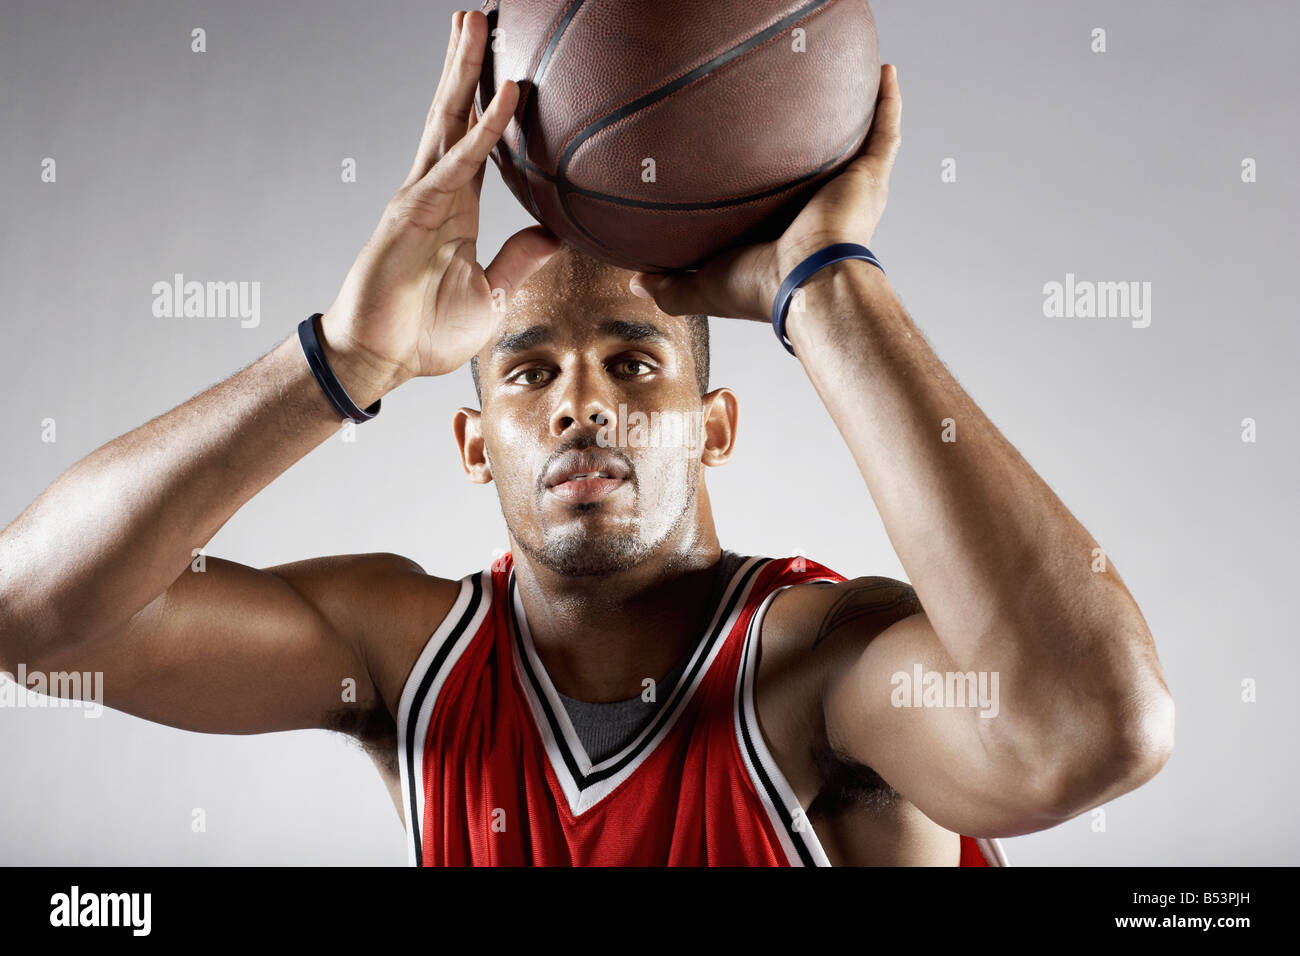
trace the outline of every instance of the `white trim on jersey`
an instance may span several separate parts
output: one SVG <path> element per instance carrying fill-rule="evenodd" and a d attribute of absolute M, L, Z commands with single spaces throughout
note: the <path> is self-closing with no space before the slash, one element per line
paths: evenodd
<path fill-rule="evenodd" d="M 759 724 L 754 703 L 754 693 L 762 620 L 775 597 L 790 584 L 771 591 L 755 612 L 747 632 L 736 679 L 734 718 L 737 744 L 752 782 L 791 866 L 802 866 L 808 861 L 817 866 L 831 866 L 812 826 L 789 784 L 766 745 Z"/>
<path fill-rule="evenodd" d="M 1006 867 L 1010 865 L 1004 849 L 997 838 L 974 838 L 981 853 L 989 866 Z"/>
<path fill-rule="evenodd" d="M 754 701 L 754 689 L 763 616 L 776 596 L 790 584 L 772 591 L 758 608 L 750 625 L 737 678 L 735 718 L 737 741 L 752 782 L 763 801 L 764 807 L 792 866 L 804 865 L 806 858 L 801 855 L 795 841 L 801 841 L 806 854 L 819 866 L 831 865 L 805 812 L 767 747 L 759 726 Z M 976 844 L 989 867 L 1009 865 L 1004 849 L 997 838 L 975 838 Z M 768 778 L 766 783 L 758 771 L 760 766 Z M 809 580 L 836 580 L 825 578 Z"/>
<path fill-rule="evenodd" d="M 628 778 L 673 728 L 685 706 L 710 668 L 744 609 L 761 568 L 769 559 L 751 557 L 735 570 L 717 606 L 711 622 L 695 650 L 678 685 L 657 716 L 622 750 L 594 765 L 580 742 L 566 709 L 536 652 L 518 590 L 512 587 L 512 598 L 520 641 L 512 641 L 515 670 L 554 771 L 564 793 L 571 812 L 577 816 L 590 809 Z M 527 659 L 527 668 L 519 653 L 521 643 Z"/>
<path fill-rule="evenodd" d="M 407 832 L 408 865 L 420 866 L 425 802 L 422 780 L 425 742 L 434 707 L 447 676 L 477 633 L 491 607 L 493 594 L 491 569 L 469 574 L 461 579 L 461 589 L 456 601 L 439 626 L 429 638 L 404 684 L 398 711 L 398 754 L 401 777 L 402 808 Z M 419 703 L 413 725 L 411 711 L 418 697 Z M 429 673 L 436 666 L 436 673 Z"/>
<path fill-rule="evenodd" d="M 511 640 L 514 669 L 546 748 L 547 755 L 575 816 L 591 808 L 635 771 L 674 726 L 680 714 L 713 663 L 747 603 L 758 574 L 771 559 L 753 557 L 736 569 L 680 682 L 658 716 L 623 751 L 592 765 L 537 654 L 511 571 L 508 586 L 520 640 Z M 406 824 L 408 865 L 420 865 L 425 804 L 422 780 L 425 741 L 435 705 L 447 677 L 481 627 L 493 604 L 493 585 L 491 568 L 463 576 L 458 598 L 425 645 L 407 677 L 400 698 L 397 727 L 403 818 Z M 767 747 L 757 721 L 753 692 L 762 620 L 774 597 L 788 585 L 769 593 L 757 610 L 746 633 L 735 693 L 734 725 L 745 766 L 792 865 L 805 863 L 794 841 L 798 840 L 814 865 L 830 865 L 813 829 Z M 580 782 L 569 770 L 564 751 L 518 653 L 522 642 L 534 673 L 556 719 L 570 757 L 583 777 Z M 989 866 L 1009 866 L 999 840 L 979 837 L 976 843 Z M 793 828 L 795 810 L 800 813 L 801 829 Z M 720 618 L 729 605 L 732 609 L 719 630 Z M 615 774 L 601 773 L 626 761 Z M 419 705 L 412 724 L 412 710 L 418 696 Z"/>

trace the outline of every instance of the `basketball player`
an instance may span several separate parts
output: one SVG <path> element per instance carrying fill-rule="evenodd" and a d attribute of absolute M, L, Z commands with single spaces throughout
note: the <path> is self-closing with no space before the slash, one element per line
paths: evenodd
<path fill-rule="evenodd" d="M 476 263 L 478 200 L 486 158 L 514 112 L 519 88 L 506 82 L 477 121 L 470 110 L 488 29 L 482 13 L 456 14 L 446 62 L 414 164 L 326 314 L 227 381 L 99 449 L 65 473 L 0 535 L 0 663 L 6 670 L 103 671 L 106 705 L 179 728 L 229 735 L 324 727 L 350 733 L 369 747 L 406 824 L 412 864 L 1002 864 L 997 838 L 1049 828 L 1143 784 L 1163 766 L 1173 745 L 1173 709 L 1146 623 L 1112 565 L 1096 571 L 1095 542 L 962 390 L 921 338 L 879 267 L 857 258 L 815 271 L 784 331 L 849 447 L 912 583 L 871 576 L 848 579 L 813 560 L 739 555 L 720 547 L 703 470 L 725 464 L 736 446 L 737 396 L 708 386 L 708 329 L 702 314 L 766 320 L 783 277 L 825 245 L 871 240 L 900 138 L 897 74 L 885 68 L 873 132 L 851 166 L 824 186 L 779 241 L 729 254 L 695 274 L 657 279 L 599 265 L 535 226 L 514 235 L 485 270 Z M 446 580 L 395 554 L 338 555 L 257 570 L 213 557 L 191 572 L 192 549 L 203 546 L 246 501 L 339 428 L 341 407 L 357 422 L 377 412 L 379 399 L 411 377 L 452 373 L 470 361 L 481 408 L 457 411 L 453 429 L 469 480 L 496 485 L 511 549 L 485 570 Z M 695 449 L 609 440 L 634 411 L 699 415 Z M 817 487 L 813 462 L 807 488 L 772 487 L 773 507 L 794 508 Z M 977 685 L 997 699 L 951 701 L 949 688 Z M 383 500 L 357 489 L 344 503 L 370 509 Z M 504 290 L 509 309 L 493 311 L 493 289 Z M 945 418 L 955 423 L 957 441 L 940 440 Z"/>

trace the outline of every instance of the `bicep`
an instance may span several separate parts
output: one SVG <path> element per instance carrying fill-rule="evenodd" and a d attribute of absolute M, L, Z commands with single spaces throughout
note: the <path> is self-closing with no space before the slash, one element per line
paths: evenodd
<path fill-rule="evenodd" d="M 396 556 L 356 555 L 317 559 L 260 570 L 209 556 L 202 572 L 187 570 L 164 592 L 111 635 L 58 652 L 41 664 L 48 671 L 101 673 L 104 706 L 185 730 L 213 733 L 245 734 L 308 728 L 335 728 L 341 711 L 367 712 L 378 700 L 355 635 L 357 608 L 349 609 L 350 589 L 338 587 L 349 574 L 375 574 L 375 559 Z"/>
<path fill-rule="evenodd" d="M 1038 830 L 1061 821 L 1043 816 L 1040 801 L 1032 791 L 1036 768 L 1019 765 L 1011 749 L 996 746 L 999 732 L 996 721 L 1012 719 L 999 695 L 993 672 L 959 671 L 922 612 L 895 621 L 865 640 L 850 624 L 838 634 L 840 645 L 850 650 L 828 677 L 822 696 L 828 742 L 835 751 L 871 768 L 910 802 L 943 828 L 973 836 L 1006 836 Z"/>

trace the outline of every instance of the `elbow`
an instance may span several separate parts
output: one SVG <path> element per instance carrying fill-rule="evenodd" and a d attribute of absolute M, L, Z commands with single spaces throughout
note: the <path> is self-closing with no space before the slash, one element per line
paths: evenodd
<path fill-rule="evenodd" d="M 1064 822 L 1138 788 L 1153 779 L 1170 759 L 1174 746 L 1175 722 L 1174 701 L 1161 680 L 1153 686 L 1130 694 L 1099 715 L 1075 725 L 1073 745 L 1062 749 L 1067 758 L 1057 764 L 1044 791 L 1049 815 L 1058 822 Z"/>
<path fill-rule="evenodd" d="M 0 673 L 8 673 L 13 671 L 15 662 L 21 658 L 22 654 L 19 648 L 19 640 L 20 630 L 13 618 L 11 611 L 12 603 L 5 593 L 0 593 Z"/>
<path fill-rule="evenodd" d="M 37 607 L 35 616 L 25 607 L 20 608 L 10 593 L 0 591 L 0 673 L 16 674 L 21 664 L 30 672 L 46 669 L 44 665 L 48 654 L 85 643 L 82 639 L 73 640 L 61 635 L 75 633 L 60 620 L 54 610 L 46 604 Z"/>
<path fill-rule="evenodd" d="M 1121 722 L 1113 747 L 1123 772 L 1117 776 L 1114 785 L 1122 793 L 1135 789 L 1151 780 L 1165 765 L 1172 755 L 1175 741 L 1175 709 L 1172 697 L 1161 680 L 1156 687 L 1134 697 L 1129 708 L 1130 715 Z"/>

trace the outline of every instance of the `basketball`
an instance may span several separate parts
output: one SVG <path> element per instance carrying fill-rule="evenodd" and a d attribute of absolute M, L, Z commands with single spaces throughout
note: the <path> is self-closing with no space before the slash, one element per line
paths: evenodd
<path fill-rule="evenodd" d="M 777 238 L 819 186 L 850 161 L 867 136 L 881 79 L 876 27 L 867 0 L 655 0 L 487 0 L 482 4 L 491 30 L 476 101 L 480 115 L 500 83 L 513 78 L 521 89 L 515 116 L 491 155 L 509 189 L 535 218 L 565 241 L 608 264 L 648 272 L 693 268 L 726 248 Z"/>

